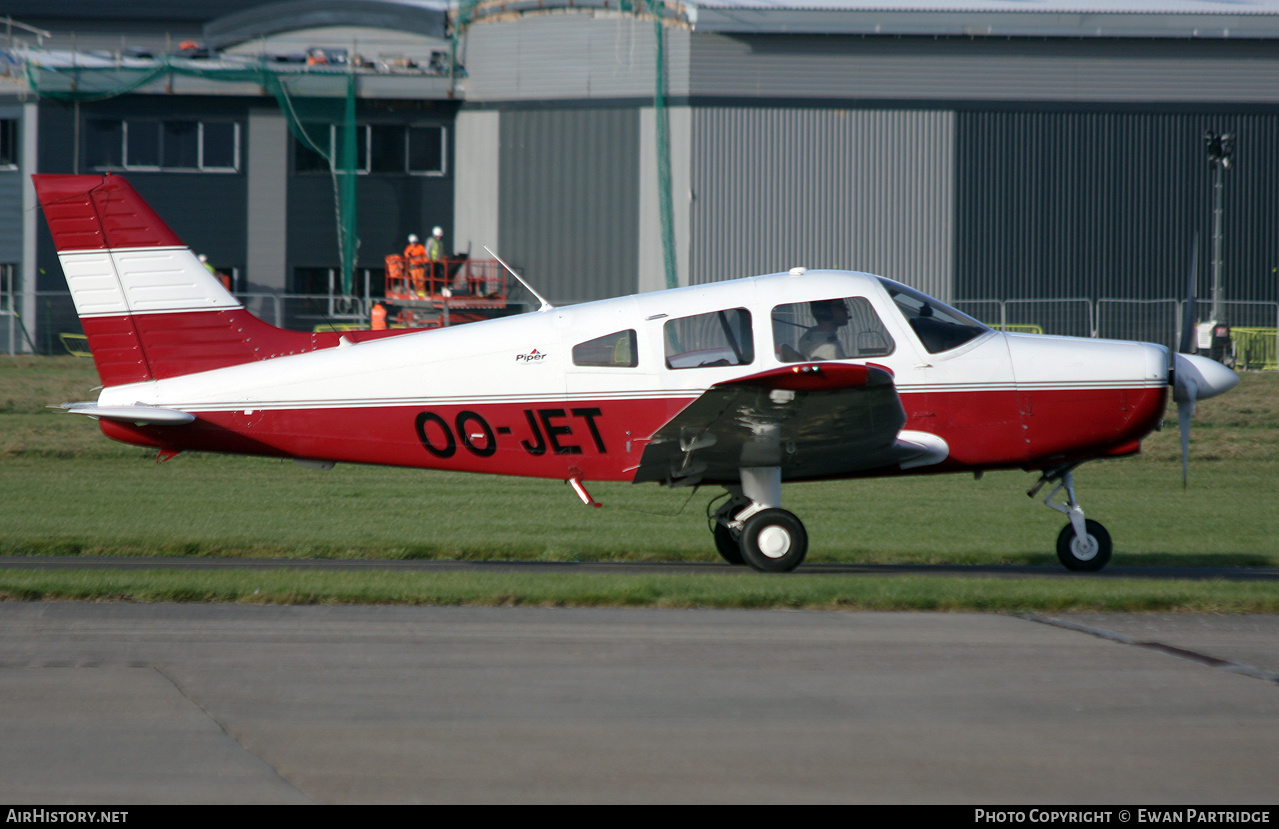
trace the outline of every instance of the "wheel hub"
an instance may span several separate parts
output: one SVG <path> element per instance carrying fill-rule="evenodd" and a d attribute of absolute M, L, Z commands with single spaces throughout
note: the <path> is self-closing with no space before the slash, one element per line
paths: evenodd
<path fill-rule="evenodd" d="M 775 525 L 764 528 L 758 535 L 757 540 L 759 549 L 762 554 L 772 559 L 782 558 L 789 552 L 792 542 L 791 534 L 785 528 Z"/>
<path fill-rule="evenodd" d="M 1099 550 L 1099 545 L 1096 539 L 1090 534 L 1081 539 L 1077 536 L 1071 541 L 1071 551 L 1073 555 L 1081 561 L 1090 561 L 1096 556 Z"/>

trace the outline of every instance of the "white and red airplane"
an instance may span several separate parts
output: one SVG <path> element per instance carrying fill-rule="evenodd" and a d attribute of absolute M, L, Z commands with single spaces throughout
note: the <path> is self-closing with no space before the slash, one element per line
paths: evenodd
<path fill-rule="evenodd" d="M 1193 402 L 1233 388 L 1238 378 L 1218 362 L 1183 354 L 1155 344 L 1002 333 L 900 283 L 863 273 L 805 269 L 579 304 L 436 330 L 305 333 L 275 328 L 246 312 L 122 177 L 37 175 L 34 183 L 104 387 L 97 402 L 62 404 L 67 410 L 94 418 L 111 439 L 158 449 L 160 460 L 186 450 L 288 457 L 313 465 L 347 462 L 551 478 L 567 481 L 589 506 L 589 481 L 659 482 L 668 486 L 720 485 L 729 497 L 710 517 L 716 548 L 725 560 L 764 571 L 792 571 L 806 556 L 808 535 L 798 518 L 781 507 L 781 483 L 787 481 L 1018 468 L 1043 472 L 1033 490 L 1055 483 L 1044 503 L 1070 517 L 1057 541 L 1058 557 L 1071 570 L 1098 570 L 1111 556 L 1112 544 L 1102 524 L 1085 517 L 1075 498 L 1071 472 L 1085 460 L 1136 454 L 1143 438 L 1161 424 L 1170 385 L 1182 409 L 1183 446 Z"/>

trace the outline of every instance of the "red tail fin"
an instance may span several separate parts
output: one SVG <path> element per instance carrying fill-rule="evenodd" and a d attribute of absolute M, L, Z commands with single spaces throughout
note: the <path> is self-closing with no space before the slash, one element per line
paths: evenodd
<path fill-rule="evenodd" d="M 251 316 L 121 176 L 35 175 L 33 181 L 103 385 L 111 386 L 176 376 L 337 345 L 336 333 L 310 334 L 279 329 Z"/>

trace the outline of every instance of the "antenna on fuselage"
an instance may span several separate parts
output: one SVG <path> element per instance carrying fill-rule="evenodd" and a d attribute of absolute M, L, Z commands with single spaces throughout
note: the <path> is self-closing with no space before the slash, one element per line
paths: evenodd
<path fill-rule="evenodd" d="M 538 311 L 543 312 L 555 308 L 550 303 L 527 282 L 510 266 L 493 251 L 487 246 L 483 248 L 506 269 L 518 282 L 538 299 L 541 304 Z"/>

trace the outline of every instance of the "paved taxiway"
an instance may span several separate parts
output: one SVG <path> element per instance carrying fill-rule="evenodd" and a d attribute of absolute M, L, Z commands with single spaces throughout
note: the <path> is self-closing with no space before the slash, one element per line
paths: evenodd
<path fill-rule="evenodd" d="M 129 569 L 216 570 L 238 569 L 259 570 L 281 569 L 308 570 L 427 572 L 497 572 L 648 574 L 654 573 L 689 574 L 726 571 L 723 562 L 589 562 L 327 559 L 172 557 L 0 556 L 0 569 L 55 569 L 100 570 Z M 903 574 L 969 576 L 977 575 L 1004 578 L 1106 579 L 1119 578 L 1247 581 L 1279 581 L 1279 567 L 1196 567 L 1110 565 L 1101 573 L 1072 572 L 1058 565 L 954 565 L 807 563 L 798 574 L 837 577 Z"/>
<path fill-rule="evenodd" d="M 1081 615 L 1048 619 L 981 614 L 502 608 L 300 607 L 3 602 L 0 614 L 0 800 L 11 803 L 709 802 L 1186 803 L 1274 803 L 1279 749 L 1279 616 Z"/>

